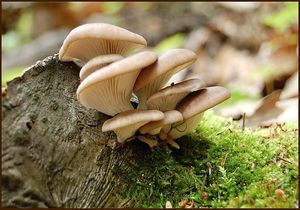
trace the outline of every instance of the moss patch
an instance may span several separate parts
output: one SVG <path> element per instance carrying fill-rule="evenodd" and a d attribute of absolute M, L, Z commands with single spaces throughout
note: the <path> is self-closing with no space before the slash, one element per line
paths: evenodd
<path fill-rule="evenodd" d="M 181 146 L 180 150 L 170 150 L 163 141 L 153 152 L 142 143 L 136 141 L 132 156 L 132 161 L 128 161 L 130 172 L 123 173 L 125 169 L 119 169 L 124 182 L 128 183 L 123 191 L 123 196 L 135 200 L 134 206 L 145 207 L 156 207 L 161 208 L 165 206 L 166 201 L 170 201 L 174 207 L 179 207 L 179 202 L 183 199 L 194 202 L 194 207 L 250 207 L 295 207 L 297 200 L 298 150 L 298 127 L 294 124 L 288 124 L 281 127 L 276 126 L 266 129 L 251 130 L 247 128 L 243 131 L 231 120 L 218 117 L 209 110 L 205 115 L 195 132 L 176 141 Z"/>

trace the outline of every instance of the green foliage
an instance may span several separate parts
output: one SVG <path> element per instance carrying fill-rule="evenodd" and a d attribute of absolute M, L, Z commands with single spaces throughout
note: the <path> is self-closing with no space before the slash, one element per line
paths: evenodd
<path fill-rule="evenodd" d="M 257 99 L 251 95 L 250 95 L 247 93 L 236 89 L 232 89 L 231 91 L 230 89 L 231 97 L 220 104 L 218 105 L 223 106 L 224 106 L 236 103 L 236 102 L 240 102 L 244 100 L 255 99 Z"/>
<path fill-rule="evenodd" d="M 247 128 L 243 131 L 231 120 L 215 116 L 212 111 L 208 111 L 194 133 L 177 140 L 181 150 L 170 150 L 163 141 L 154 151 L 147 150 L 137 147 L 133 153 L 133 159 L 138 162 L 130 173 L 125 173 L 122 168 L 125 183 L 130 183 L 124 190 L 123 196 L 133 198 L 140 207 L 157 207 L 161 208 L 165 206 L 166 201 L 170 201 L 174 207 L 179 207 L 180 199 L 195 200 L 195 207 L 203 206 L 208 207 L 247 207 L 251 208 L 260 207 L 295 207 L 296 201 L 298 168 L 297 170 L 298 156 L 298 130 L 297 125 L 289 124 L 282 127 L 275 127 L 253 130 Z M 276 188 L 283 190 L 284 195 L 280 197 L 275 193 Z M 208 194 L 208 198 L 202 197 L 202 190 Z M 206 174 L 206 181 L 202 183 Z M 131 174 L 129 178 L 126 174 Z M 138 144 L 140 142 L 132 142 Z"/>
<path fill-rule="evenodd" d="M 282 10 L 279 11 L 272 14 L 268 15 L 264 18 L 264 23 L 268 26 L 273 28 L 279 31 L 283 31 L 290 27 L 291 26 L 297 21 L 298 17 L 298 3 L 296 2 L 287 2 Z"/>
<path fill-rule="evenodd" d="M 2 35 L 2 46 L 4 51 L 9 51 L 15 49 L 21 45 L 22 45 L 30 40 L 31 36 L 33 17 L 32 13 L 30 10 L 23 13 L 22 14 L 18 21 L 16 26 L 16 30 L 12 30 Z"/>
<path fill-rule="evenodd" d="M 24 67 L 20 67 L 7 71 L 2 71 L 2 87 L 6 87 L 6 83 L 16 77 L 21 76 L 24 70 Z"/>
<path fill-rule="evenodd" d="M 104 9 L 104 11 L 103 12 L 107 14 L 114 14 L 121 10 L 124 6 L 125 3 L 123 2 L 103 2 L 102 5 Z"/>
<path fill-rule="evenodd" d="M 186 39 L 186 35 L 183 33 L 178 33 L 176 34 L 171 36 L 165 39 L 156 45 L 156 47 L 152 50 L 157 53 L 162 53 L 168 51 L 168 50 L 182 47 L 184 42 Z"/>

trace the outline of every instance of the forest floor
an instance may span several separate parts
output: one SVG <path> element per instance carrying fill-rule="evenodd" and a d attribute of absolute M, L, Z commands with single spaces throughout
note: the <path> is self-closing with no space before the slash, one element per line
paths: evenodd
<path fill-rule="evenodd" d="M 192 207 L 196 208 L 201 207 L 237 207 L 259 208 L 266 207 L 276 208 L 283 207 L 294 208 L 298 206 L 298 187 L 297 183 L 298 171 L 298 125 L 293 123 L 258 129 L 242 128 L 234 121 L 215 115 L 213 111 L 207 111 L 195 132 L 177 141 L 180 146 L 180 150 L 171 150 L 163 143 L 153 150 L 146 153 L 137 151 L 133 154 L 140 157 L 140 161 L 144 163 L 137 166 L 133 176 L 129 177 L 124 172 L 120 172 L 125 182 L 131 183 L 124 190 L 124 196 L 133 198 L 139 207 L 165 207 L 167 203 L 173 207 Z"/>

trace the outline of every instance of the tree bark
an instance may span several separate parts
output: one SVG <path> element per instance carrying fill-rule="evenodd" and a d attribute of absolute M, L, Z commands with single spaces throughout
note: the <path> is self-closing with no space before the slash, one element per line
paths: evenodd
<path fill-rule="evenodd" d="M 116 146 L 116 137 L 114 133 L 101 133 L 102 123 L 109 117 L 94 110 L 83 107 L 76 99 L 76 91 L 79 84 L 79 68 L 73 63 L 63 63 L 58 60 L 58 54 L 38 62 L 27 70 L 23 75 L 9 82 L 7 88 L 2 94 L 2 207 L 65 207 L 78 208 L 125 207 L 132 203 L 130 198 L 123 198 L 120 193 L 123 188 L 124 183 L 121 182 L 120 177 L 115 171 L 116 168 L 129 168 L 128 163 L 133 161 L 130 154 L 133 148 L 142 144 L 129 143 L 122 146 Z M 138 149 L 147 149 L 147 147 L 142 147 Z"/>

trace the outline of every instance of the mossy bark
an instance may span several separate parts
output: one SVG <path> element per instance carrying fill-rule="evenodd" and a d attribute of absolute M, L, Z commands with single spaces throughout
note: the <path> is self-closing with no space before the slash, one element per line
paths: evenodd
<path fill-rule="evenodd" d="M 134 142 L 120 146 L 116 145 L 116 136 L 112 133 L 101 133 L 102 123 L 109 117 L 94 110 L 83 107 L 76 99 L 76 90 L 80 82 L 79 77 L 79 68 L 73 63 L 63 63 L 58 60 L 58 56 L 54 55 L 38 62 L 27 70 L 22 76 L 8 82 L 6 90 L 2 91 L 2 207 L 70 207 L 74 208 L 91 207 L 95 208 L 106 207 L 119 207 L 134 206 L 132 199 L 122 197 L 121 193 L 124 188 L 124 184 L 121 180 L 120 173 L 125 170 L 130 174 L 130 167 L 135 161 L 131 154 L 133 149 L 143 150 L 151 152 L 147 146 Z"/>

